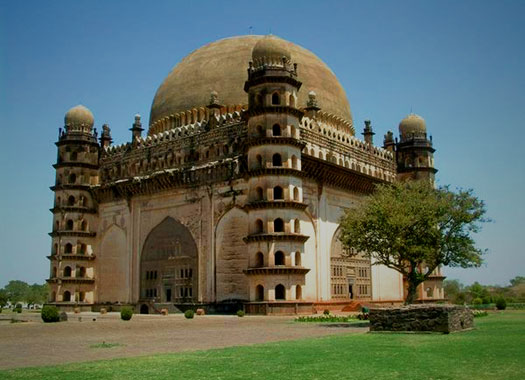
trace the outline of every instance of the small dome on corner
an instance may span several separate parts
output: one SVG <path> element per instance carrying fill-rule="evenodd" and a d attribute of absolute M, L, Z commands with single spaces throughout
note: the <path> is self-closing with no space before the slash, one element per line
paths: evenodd
<path fill-rule="evenodd" d="M 422 133 L 426 133 L 426 123 L 424 119 L 420 116 L 416 114 L 411 113 L 402 120 L 399 125 L 399 132 L 401 135 L 414 134 Z"/>
<path fill-rule="evenodd" d="M 71 127 L 76 126 L 80 126 L 92 128 L 94 124 L 94 117 L 91 111 L 86 107 L 82 105 L 77 105 L 69 110 L 66 114 L 64 120 L 65 126 L 69 126 Z"/>
<path fill-rule="evenodd" d="M 282 57 L 286 57 L 289 61 L 291 58 L 291 54 L 288 45 L 287 41 L 275 36 L 271 35 L 267 35 L 256 43 L 252 51 L 252 60 L 255 61 L 262 58 L 275 59 L 282 59 Z"/>

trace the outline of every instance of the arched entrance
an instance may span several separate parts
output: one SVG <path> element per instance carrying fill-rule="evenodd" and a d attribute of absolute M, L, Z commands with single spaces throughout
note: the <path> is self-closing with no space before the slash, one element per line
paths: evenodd
<path fill-rule="evenodd" d="M 148 236 L 144 245 L 141 258 L 141 299 L 157 302 L 189 303 L 197 302 L 198 290 L 198 258 L 197 247 L 189 230 L 184 225 L 169 216 L 153 229 Z"/>
<path fill-rule="evenodd" d="M 146 304 L 142 304 L 144 305 L 141 305 L 140 310 L 140 314 L 149 314 L 149 308 Z"/>

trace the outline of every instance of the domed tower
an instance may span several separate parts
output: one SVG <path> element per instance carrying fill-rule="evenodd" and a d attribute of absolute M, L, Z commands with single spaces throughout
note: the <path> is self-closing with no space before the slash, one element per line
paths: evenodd
<path fill-rule="evenodd" d="M 299 123 L 304 113 L 297 108 L 298 92 L 302 84 L 297 79 L 297 65 L 291 63 L 291 55 L 284 40 L 268 35 L 254 46 L 244 89 L 248 94 L 248 109 L 245 114 L 247 119 L 248 132 L 247 147 L 247 162 L 249 173 L 248 185 L 249 189 L 247 208 L 249 215 L 249 235 L 244 239 L 248 246 L 249 266 L 245 273 L 249 278 L 250 302 L 301 301 L 306 273 L 310 270 L 303 267 L 304 244 L 309 237 L 301 234 L 301 222 L 307 205 L 303 203 L 301 172 L 301 152 L 305 144 L 300 141 L 300 132 Z"/>
<path fill-rule="evenodd" d="M 435 174 L 438 170 L 434 168 L 434 161 L 433 154 L 435 150 L 432 145 L 432 138 L 428 139 L 425 120 L 417 114 L 410 114 L 400 122 L 399 127 L 400 140 L 396 147 L 396 155 L 398 170 L 398 178 L 402 180 L 407 179 L 427 179 L 434 184 Z"/>
<path fill-rule="evenodd" d="M 59 138 L 56 144 L 58 148 L 57 163 L 53 166 L 56 171 L 56 177 L 55 186 L 51 187 L 55 194 L 54 206 L 51 210 L 53 214 L 53 229 L 50 235 L 52 239 L 52 252 L 49 258 L 51 262 L 50 285 L 50 302 L 65 306 L 72 305 L 92 304 L 94 300 L 94 257 L 93 250 L 95 235 L 96 209 L 90 188 L 98 183 L 98 169 L 99 147 L 95 133 L 93 132 L 94 118 L 90 110 L 80 104 L 66 112 L 64 130 L 59 129 Z"/>

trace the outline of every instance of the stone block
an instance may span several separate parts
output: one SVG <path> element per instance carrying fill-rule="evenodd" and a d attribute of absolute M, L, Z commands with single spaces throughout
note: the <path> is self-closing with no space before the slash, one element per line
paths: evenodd
<path fill-rule="evenodd" d="M 395 308 L 374 308 L 370 310 L 370 331 L 391 331 L 406 332 L 410 331 L 417 332 L 435 332 L 448 333 L 473 328 L 473 316 L 470 309 L 462 306 L 425 304 L 423 305 L 412 305 Z"/>

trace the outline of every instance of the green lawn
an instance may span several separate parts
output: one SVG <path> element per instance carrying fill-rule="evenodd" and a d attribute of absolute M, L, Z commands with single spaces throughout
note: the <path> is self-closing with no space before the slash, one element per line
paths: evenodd
<path fill-rule="evenodd" d="M 49 367 L 43 367 L 5 371 L 0 371 L 0 379 L 97 379 L 106 378 L 131 380 L 151 378 L 166 379 L 371 379 L 520 379 L 525 379 L 525 311 L 507 311 L 475 319 L 476 330 L 448 335 L 428 334 L 365 334 L 337 336 L 242 347 L 236 347 L 188 353 L 165 354 L 135 358 L 109 360 Z"/>

